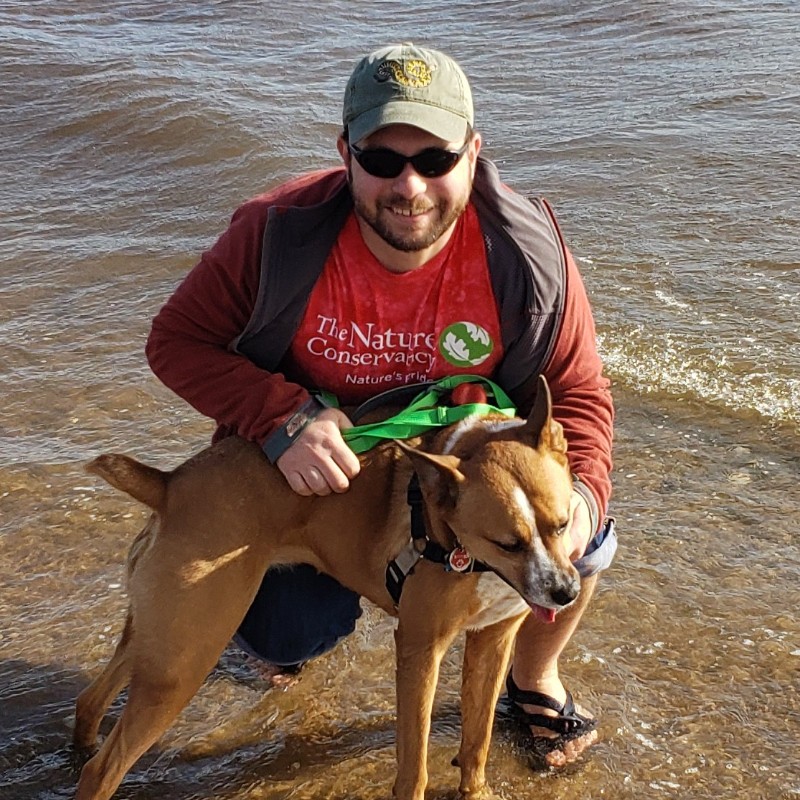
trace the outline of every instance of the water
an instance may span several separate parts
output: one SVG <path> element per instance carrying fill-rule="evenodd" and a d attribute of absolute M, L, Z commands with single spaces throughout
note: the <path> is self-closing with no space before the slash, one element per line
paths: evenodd
<path fill-rule="evenodd" d="M 479 128 L 506 181 L 519 190 L 549 197 L 580 264 L 595 307 L 599 340 L 618 406 L 614 508 L 623 535 L 619 555 L 563 662 L 564 679 L 583 703 L 601 716 L 601 741 L 588 761 L 557 776 L 530 772 L 507 731 L 497 729 L 489 775 L 498 798 L 571 797 L 791 798 L 800 796 L 800 640 L 797 542 L 800 397 L 798 195 L 800 188 L 800 16 L 793 2 L 522 2 L 386 3 L 264 4 L 246 0 L 170 5 L 136 2 L 0 2 L 0 254 L 1 396 L 0 435 L 0 795 L 13 799 L 70 797 L 78 773 L 69 745 L 73 700 L 109 656 L 124 615 L 124 553 L 145 517 L 141 509 L 82 473 L 82 462 L 104 450 L 125 451 L 167 468 L 205 444 L 213 428 L 152 378 L 142 352 L 151 317 L 242 200 L 305 169 L 336 164 L 335 138 L 345 77 L 362 54 L 388 41 L 414 39 L 454 53 L 473 81 Z M 121 798 L 378 798 L 388 796 L 394 760 L 391 622 L 370 611 L 355 635 L 329 657 L 309 666 L 297 688 L 269 693 L 246 662 L 232 650 L 176 725 L 127 778 Z M 458 736 L 458 651 L 445 664 L 434 723 L 430 797 L 452 798 L 457 775 L 449 765 Z"/>

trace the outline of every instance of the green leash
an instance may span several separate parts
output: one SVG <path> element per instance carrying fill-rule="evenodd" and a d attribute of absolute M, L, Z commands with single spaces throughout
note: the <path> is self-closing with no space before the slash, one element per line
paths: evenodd
<path fill-rule="evenodd" d="M 461 375 L 445 378 L 437 381 L 417 395 L 404 410 L 382 422 L 360 425 L 342 431 L 343 438 L 356 454 L 364 453 L 383 441 L 410 438 L 438 428 L 445 427 L 474 414 L 483 415 L 498 413 L 510 418 L 516 416 L 516 408 L 505 392 L 495 383 L 481 376 Z M 483 384 L 488 395 L 493 397 L 495 405 L 487 403 L 473 403 L 457 406 L 439 406 L 440 399 L 457 386 L 466 382 Z M 331 405 L 329 394 L 325 399 Z"/>

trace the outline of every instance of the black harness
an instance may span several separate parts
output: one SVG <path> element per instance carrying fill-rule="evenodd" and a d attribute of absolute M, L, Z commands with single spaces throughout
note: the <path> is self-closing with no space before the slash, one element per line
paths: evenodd
<path fill-rule="evenodd" d="M 388 564 L 386 571 L 386 586 L 396 607 L 399 603 L 404 583 L 408 576 L 412 574 L 417 563 L 423 559 L 444 565 L 445 570 L 465 574 L 473 572 L 482 572 L 491 571 L 490 567 L 472 558 L 466 550 L 458 544 L 453 549 L 448 550 L 428 538 L 424 525 L 423 502 L 418 477 L 415 473 L 410 480 L 407 493 L 407 501 L 410 508 L 410 517 L 411 539 L 395 559 Z"/>

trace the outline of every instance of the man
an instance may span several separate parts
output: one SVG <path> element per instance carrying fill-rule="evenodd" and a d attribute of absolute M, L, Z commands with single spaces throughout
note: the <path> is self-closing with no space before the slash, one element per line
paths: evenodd
<path fill-rule="evenodd" d="M 564 426 L 575 483 L 569 551 L 584 579 L 578 601 L 549 624 L 532 616 L 519 635 L 509 687 L 510 699 L 552 766 L 572 761 L 596 739 L 595 720 L 576 710 L 558 675 L 558 661 L 592 594 L 598 571 L 608 566 L 617 543 L 613 532 L 602 524 L 608 499 L 613 407 L 596 350 L 592 314 L 575 263 L 563 243 L 552 213 L 543 201 L 527 201 L 501 185 L 494 165 L 479 156 L 482 138 L 475 132 L 470 87 L 460 67 L 446 55 L 407 43 L 375 51 L 358 63 L 347 85 L 338 149 L 345 167 L 305 175 L 245 204 L 234 214 L 230 226 L 179 287 L 155 319 L 146 351 L 155 374 L 169 387 L 219 424 L 216 438 L 235 433 L 260 444 L 296 493 L 307 495 L 346 491 L 359 472 L 359 462 L 340 435 L 351 423 L 342 411 L 324 406 L 309 390 L 322 388 L 337 395 L 343 405 L 357 404 L 385 390 L 455 374 L 478 374 L 498 380 L 524 413 L 531 407 L 537 374 L 548 377 L 556 416 Z M 268 575 L 236 639 L 244 648 L 273 664 L 291 667 L 327 650 L 353 629 L 360 612 L 358 597 L 328 577 L 304 566 Z"/>

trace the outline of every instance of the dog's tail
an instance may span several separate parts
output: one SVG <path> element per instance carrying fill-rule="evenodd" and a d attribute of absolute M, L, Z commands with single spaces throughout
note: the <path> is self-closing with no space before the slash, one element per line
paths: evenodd
<path fill-rule="evenodd" d="M 94 459 L 85 466 L 86 471 L 100 476 L 113 486 L 153 509 L 157 510 L 163 507 L 167 487 L 168 473 L 143 464 L 130 457 L 119 454 L 104 454 Z"/>

